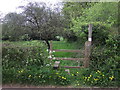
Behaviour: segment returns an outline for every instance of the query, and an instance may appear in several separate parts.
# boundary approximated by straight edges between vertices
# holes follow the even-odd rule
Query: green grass
[[[75,42],[71,42],[71,43],[64,41],[52,41],[53,49],[66,49],[79,50],[80,48],[84,49],[81,47],[79,47],[79,44]],[[54,57],[60,57],[69,58],[67,57],[72,58],[79,58],[83,57],[83,54],[79,53],[69,52],[53,52]],[[70,61],[66,60],[61,60],[61,64],[59,65],[64,66],[76,66],[81,65],[81,62],[78,63],[78,61],[76,61],[68,60]],[[55,59],[53,62],[53,64],[55,60],[56,61]]]

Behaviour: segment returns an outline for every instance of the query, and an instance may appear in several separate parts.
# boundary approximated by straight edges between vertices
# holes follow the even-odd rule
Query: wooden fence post
[[[92,24],[89,24],[88,33],[88,41],[92,42]]]
[[[52,58],[52,41],[50,41],[50,47],[49,54],[51,60]]]
[[[89,67],[89,62],[90,58],[91,48],[92,36],[92,24],[89,24],[88,33],[88,41],[85,42],[85,58],[84,65],[85,69],[87,67]]]

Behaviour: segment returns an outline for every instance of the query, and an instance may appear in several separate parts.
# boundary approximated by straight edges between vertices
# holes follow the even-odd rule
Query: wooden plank
[[[58,52],[79,52],[84,53],[84,50],[73,50],[61,49],[55,49],[51,51],[55,52],[53,51]]]
[[[52,41],[50,41],[50,53],[52,50]]]
[[[80,66],[62,66],[62,68],[83,68]]]
[[[65,58],[55,57],[55,60],[81,60],[82,61],[86,59],[84,58]]]
[[[60,61],[55,61],[53,68],[54,69],[58,69],[59,67]]]

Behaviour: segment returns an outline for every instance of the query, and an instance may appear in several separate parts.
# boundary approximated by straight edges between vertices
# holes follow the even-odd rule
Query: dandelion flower
[[[97,70],[98,73],[101,73],[101,71]]]
[[[22,68],[21,73],[24,71]]]
[[[99,79],[95,78],[93,79],[96,81]]]
[[[64,77],[61,78],[64,79]]]
[[[92,75],[89,76],[92,77]]]
[[[108,78],[111,80],[115,79],[114,78],[114,76]]]

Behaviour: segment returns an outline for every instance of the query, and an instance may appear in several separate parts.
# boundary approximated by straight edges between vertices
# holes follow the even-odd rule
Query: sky
[[[64,0],[6,0],[1,0],[0,5],[0,18],[2,16],[6,16],[4,15],[10,12],[20,12],[23,10],[19,9],[18,10],[18,6],[23,6],[27,4],[28,2],[29,1],[43,2],[45,2],[47,5],[48,3],[55,4],[59,2],[57,1],[61,2],[62,1]],[[63,1],[85,1],[83,2],[88,1],[99,1],[97,0],[65,0]],[[105,1],[120,1],[120,0],[102,0]]]
[[[43,2],[47,3],[46,4],[50,3],[53,4],[57,4],[58,2],[58,0],[5,0],[1,0],[0,5],[0,14],[3,16],[8,13],[11,12],[19,12],[17,13],[21,12],[21,9],[18,8],[18,6],[22,6],[27,4],[28,2],[29,1]]]

